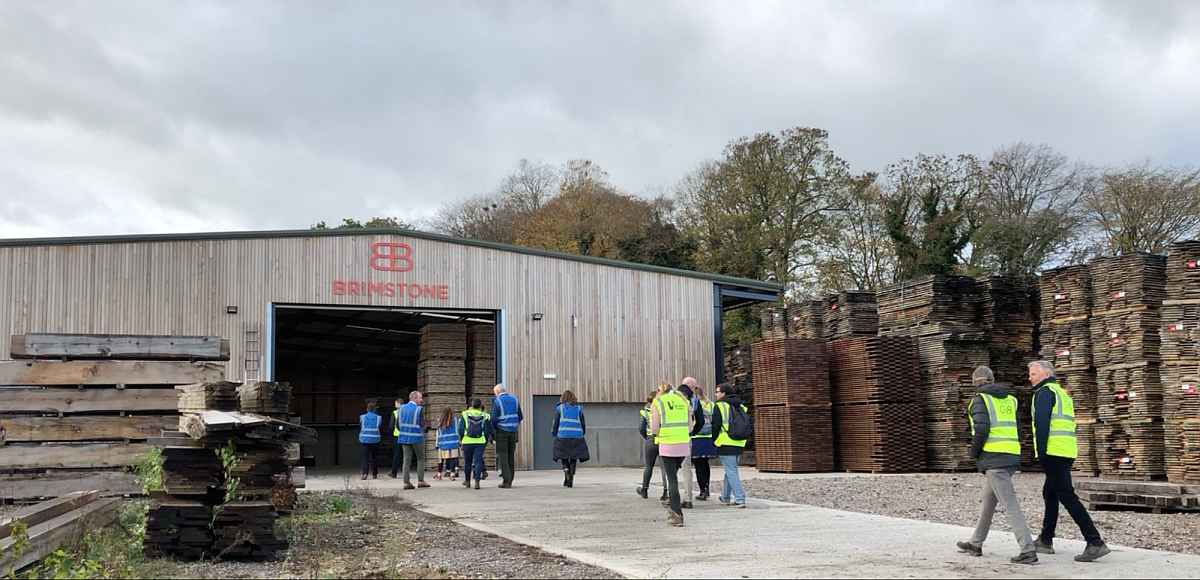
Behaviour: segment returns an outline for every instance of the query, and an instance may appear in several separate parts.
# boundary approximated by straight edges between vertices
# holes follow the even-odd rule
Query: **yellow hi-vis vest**
[[[715,403],[721,414],[722,422],[720,432],[714,444],[719,447],[745,447],[748,441],[744,440],[737,440],[730,437],[728,431],[730,425],[731,407],[729,403],[722,401]],[[744,404],[740,406],[744,413],[748,412]]]
[[[482,417],[485,423],[490,421],[490,414],[474,409],[469,409],[462,412],[463,424],[463,437],[461,441],[461,445],[482,444],[487,444],[486,433],[486,424],[484,427],[484,432],[478,437],[471,438],[467,434],[467,430],[470,423],[469,417]]]
[[[1055,396],[1055,403],[1052,408],[1050,420],[1050,429],[1047,442],[1047,456],[1075,459],[1079,456],[1075,422],[1073,400],[1064,388],[1055,382],[1050,382],[1045,385]],[[1035,439],[1035,457],[1037,453],[1037,424],[1036,419],[1033,423],[1033,431]]]
[[[705,422],[701,429],[692,439],[713,439],[712,424],[713,411],[715,407],[715,403],[711,401],[699,401],[698,405],[702,411],[702,415]]]
[[[1016,455],[1020,455],[1020,444],[1018,432],[1017,411],[1018,402],[1014,396],[1010,395],[1004,398],[995,397],[985,393],[980,393],[979,397],[983,400],[988,412],[990,425],[988,438],[983,448],[984,452]],[[976,434],[972,415],[969,406],[968,414],[972,435]],[[974,397],[970,406],[973,407]]]
[[[659,397],[656,403],[658,407],[660,418],[660,426],[655,442],[662,445],[670,445],[686,443],[690,442],[689,416],[691,411],[690,403],[687,399],[675,392],[669,392]]]

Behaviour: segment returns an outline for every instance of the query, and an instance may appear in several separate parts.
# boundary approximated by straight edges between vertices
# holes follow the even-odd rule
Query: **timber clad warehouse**
[[[517,457],[522,468],[552,467],[550,430],[558,394],[571,388],[586,405],[590,445],[595,465],[640,465],[636,412],[649,388],[691,375],[708,384],[721,380],[721,311],[777,299],[782,289],[776,284],[396,230],[294,231],[0,240],[0,359],[12,359],[8,336],[41,333],[215,336],[230,340],[227,380],[284,381],[293,385],[292,415],[319,432],[319,442],[304,453],[313,456],[316,470],[358,466],[357,419],[367,399],[378,397],[382,411],[390,415],[394,400],[423,383],[442,381],[440,390],[430,388],[430,405],[462,407],[467,394],[489,395],[492,381],[507,384],[520,398],[526,416]],[[467,344],[464,355],[438,351],[448,336]],[[464,370],[446,375],[434,360],[450,360]],[[463,381],[457,390],[444,388],[446,379]]]

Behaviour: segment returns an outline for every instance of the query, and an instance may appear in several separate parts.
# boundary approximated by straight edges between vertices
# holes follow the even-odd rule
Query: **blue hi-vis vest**
[[[460,448],[460,439],[457,430],[457,421],[452,421],[451,425],[443,428],[439,429],[437,439],[437,448],[440,450],[452,450]]]
[[[579,405],[560,404],[557,409],[559,417],[559,427],[557,437],[563,439],[575,439],[584,437],[583,427],[581,421],[582,409]]]
[[[520,421],[519,414],[519,403],[516,397],[509,393],[503,393],[496,398],[495,401],[499,411],[497,426],[501,429],[508,432],[516,432],[519,428]]]
[[[379,443],[381,440],[380,428],[381,422],[381,417],[377,414],[373,412],[368,412],[360,415],[360,428],[359,439],[360,443],[368,444]]]
[[[420,406],[413,402],[409,402],[402,406],[398,415],[398,423],[399,431],[397,441],[401,444],[415,444],[424,442],[424,432],[420,422]]]

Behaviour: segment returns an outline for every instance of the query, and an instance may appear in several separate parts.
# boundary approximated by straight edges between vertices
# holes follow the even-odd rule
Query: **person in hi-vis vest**
[[[377,455],[381,440],[382,417],[377,414],[377,404],[376,400],[369,400],[366,412],[360,416],[360,426],[359,441],[362,446],[361,479],[366,480],[369,474],[373,479],[378,477]]]
[[[984,365],[975,369],[971,379],[978,390],[968,406],[967,415],[972,437],[970,456],[975,460],[977,469],[985,475],[981,511],[975,531],[970,541],[956,543],[959,550],[975,556],[982,556],[982,547],[987,538],[998,502],[1004,504],[1008,522],[1020,548],[1020,553],[1009,561],[1019,564],[1037,564],[1038,556],[1031,533],[1014,488],[1013,476],[1019,467],[1021,450],[1018,426],[1018,402],[1007,384],[995,384],[993,371]]]

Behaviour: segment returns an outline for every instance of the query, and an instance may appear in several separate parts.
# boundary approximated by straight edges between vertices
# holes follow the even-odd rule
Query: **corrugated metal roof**
[[[0,247],[18,247],[186,241],[289,238],[393,235],[497,250],[657,273],[710,280],[718,283],[771,292],[782,292],[784,288],[780,284],[749,279],[631,262],[557,252],[485,241],[460,238],[420,231],[391,228],[378,229],[328,230],[287,230],[125,235],[12,239],[0,239]]]

